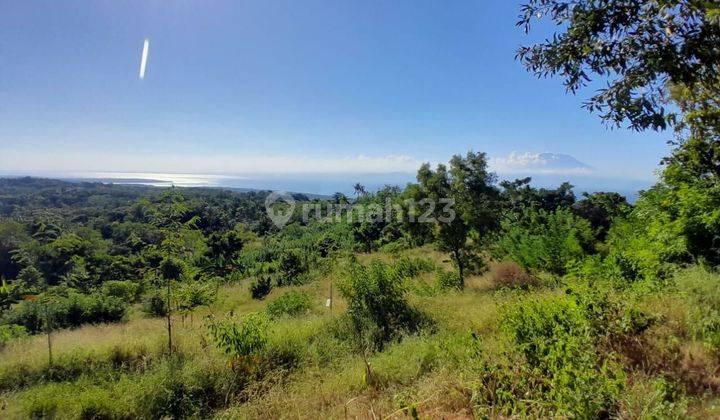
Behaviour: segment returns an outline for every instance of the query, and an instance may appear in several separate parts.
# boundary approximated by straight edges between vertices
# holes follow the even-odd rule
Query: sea
[[[203,174],[181,173],[139,172],[113,172],[33,171],[14,172],[0,171],[0,177],[16,177],[29,176],[64,180],[72,182],[97,182],[124,185],[141,185],[159,187],[198,187],[219,188],[246,191],[251,190],[268,190],[310,194],[316,196],[330,196],[337,192],[353,196],[355,184],[360,183],[370,192],[375,191],[385,186],[403,186],[415,181],[415,174],[402,172],[384,173],[338,173],[332,174],[314,173],[292,174]],[[647,180],[633,180],[578,176],[555,176],[539,175],[534,177],[531,174],[503,174],[498,179],[513,179],[528,176],[533,177],[533,185],[540,188],[554,188],[566,181],[575,186],[574,191],[579,198],[583,192],[612,191],[625,195],[630,202],[634,202],[638,197],[640,191],[649,188],[654,182]]]

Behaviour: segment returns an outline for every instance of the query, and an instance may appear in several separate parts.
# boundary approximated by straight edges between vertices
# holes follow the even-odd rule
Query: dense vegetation
[[[238,192],[197,188],[147,188],[26,178],[0,180],[0,388],[2,417],[118,418],[377,417],[511,417],[644,418],[717,417],[720,388],[720,146],[718,8],[713,1],[582,1],[536,0],[525,6],[521,23],[528,28],[534,17],[551,16],[562,30],[552,41],[521,49],[519,57],[535,74],[560,74],[573,91],[594,75],[617,77],[587,105],[613,124],[628,122],[635,130],[675,128],[675,151],[665,159],[661,180],[631,204],[615,192],[598,192],[577,197],[568,183],[552,188],[533,188],[530,178],[500,181],[488,169],[485,154],[470,151],[434,168],[423,164],[414,183],[370,192],[357,183],[352,199],[338,193],[327,200],[294,195],[298,205],[275,204],[292,214],[284,228],[275,227],[264,206],[269,192]],[[674,101],[673,114],[665,111],[667,101]]]

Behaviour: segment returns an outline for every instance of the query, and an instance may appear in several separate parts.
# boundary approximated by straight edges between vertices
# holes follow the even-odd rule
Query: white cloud
[[[5,171],[80,172],[167,173],[192,174],[267,174],[364,173],[415,172],[423,161],[404,155],[369,156],[365,155],[330,157],[324,157],[268,155],[232,155],[198,156],[155,154],[131,154],[84,152],[59,155],[55,153],[34,153],[30,156],[24,153],[8,153],[0,154],[0,169]]]
[[[236,154],[199,155],[155,153],[134,153],[122,151],[104,153],[97,150],[90,150],[74,153],[69,153],[55,150],[31,152],[9,151],[0,154],[0,170],[7,172],[57,172],[74,173],[89,172],[104,173],[115,172],[127,175],[128,173],[219,174],[251,175],[256,174],[376,174],[400,172],[414,174],[425,160],[405,155],[381,155],[327,156]],[[599,175],[595,169],[566,154],[548,153],[524,153],[512,152],[509,156],[489,158],[489,168],[501,175]]]
[[[595,173],[595,169],[586,164],[567,154],[549,153],[532,153],[528,152],[524,153],[513,152],[505,157],[490,158],[489,165],[492,170],[502,174],[565,174],[590,175]]]

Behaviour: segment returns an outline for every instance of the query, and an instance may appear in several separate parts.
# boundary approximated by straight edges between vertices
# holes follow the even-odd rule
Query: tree
[[[670,97],[682,112],[683,118],[676,123],[676,139],[673,143],[676,147],[672,155],[662,161],[666,166],[663,176],[664,181],[673,184],[698,181],[712,181],[720,179],[720,92],[720,75],[718,75],[713,89],[698,85],[693,86],[681,85],[673,85],[670,90]]]
[[[219,274],[225,274],[234,268],[233,261],[238,255],[245,245],[249,238],[247,233],[236,230],[233,230],[222,233],[218,232],[210,235],[208,239],[208,255],[211,260],[211,264],[215,267],[215,271]]]
[[[332,202],[335,204],[348,204],[349,202],[348,198],[342,193],[341,192],[337,192],[333,194],[332,198]]]
[[[52,241],[58,238],[61,233],[61,229],[55,225],[51,223],[47,224],[41,221],[39,221],[31,226],[31,233],[33,238],[43,243],[47,243]]]
[[[450,162],[450,169],[441,163],[434,172],[426,162],[419,170],[417,177],[420,187],[415,198],[429,206],[427,210],[437,222],[436,241],[441,250],[450,253],[463,283],[468,269],[472,268],[478,261],[476,250],[489,233],[497,227],[499,222],[500,198],[499,191],[494,185],[496,176],[487,170],[487,161],[484,153],[468,152],[465,158],[455,155]],[[474,235],[472,243],[468,243],[472,234]]]
[[[307,271],[307,267],[303,260],[302,260],[300,251],[298,250],[286,249],[288,250],[283,250],[278,259],[278,266],[276,283],[279,286],[302,284],[302,277]]]
[[[195,308],[213,303],[216,299],[219,284],[218,279],[211,281],[193,281],[182,284],[177,293],[177,308],[183,315],[183,320],[188,313],[192,322],[192,312]]]
[[[666,110],[664,102],[668,84],[700,87],[718,97],[720,93],[717,82],[717,76],[720,69],[720,25],[718,21],[719,7],[716,1],[681,0],[530,0],[524,5],[518,25],[529,31],[534,19],[548,17],[560,28],[560,32],[541,43],[520,48],[517,55],[527,69],[539,77],[561,76],[568,91],[574,92],[584,87],[595,77],[608,81],[608,85],[588,100],[585,105],[588,110],[600,112],[601,119],[616,127],[627,121],[634,130],[665,129],[674,116]]]
[[[11,285],[8,285],[5,279],[0,276],[0,282],[1,280],[0,289],[0,313],[10,308],[11,305],[17,301],[17,296],[15,288]]]
[[[32,294],[37,293],[46,286],[42,273],[33,265],[28,265],[19,272],[17,279],[17,284],[24,292]]]
[[[519,219],[511,215],[502,221],[503,232],[498,241],[498,246],[505,256],[530,271],[545,271],[559,275],[564,275],[568,264],[572,262],[581,260],[592,248],[594,238],[590,223],[586,220],[573,215],[568,209],[560,209],[554,212],[549,212],[542,209],[527,208],[524,215]]]
[[[92,279],[86,268],[87,264],[84,258],[80,256],[72,256],[69,261],[65,264],[65,271],[61,278],[62,283],[70,287],[83,291],[84,293],[88,293],[93,285],[92,283]]]
[[[0,220],[0,275],[10,278],[15,278],[23,267],[11,258],[14,251],[18,249],[21,245],[29,240],[29,236],[26,231],[24,226],[20,223],[12,220]]]
[[[591,226],[596,232],[599,239],[604,239],[614,219],[618,217],[624,217],[628,215],[632,209],[624,196],[614,192],[598,192],[590,194],[586,192],[582,194],[584,198],[573,205],[572,210],[574,214],[583,218],[590,222]]]
[[[364,186],[359,183],[356,183],[354,186],[355,195],[359,198],[359,197],[364,196],[368,193],[367,192]]]
[[[560,209],[568,209],[574,204],[576,199],[572,190],[573,186],[567,182],[562,183],[558,188],[552,189],[541,188],[537,189],[530,186],[531,178],[527,177],[522,179],[517,179],[513,181],[502,181],[499,185],[503,188],[502,195],[503,203],[506,209],[517,214],[522,214],[526,208],[542,209],[548,212],[553,212]]]
[[[73,258],[83,257],[87,256],[92,248],[92,244],[88,241],[74,233],[68,233],[60,236],[56,239],[43,246],[40,251],[39,267],[48,283],[54,285],[60,282],[65,274],[74,269],[77,264],[73,264]]]
[[[374,261],[367,267],[352,260],[346,278],[340,284],[340,290],[347,303],[349,319],[352,326],[355,343],[365,358],[368,350],[381,349],[389,341],[399,336],[404,332],[414,332],[420,327],[423,320],[421,314],[408,303],[405,295],[406,291],[401,280],[391,268],[379,261]]]
[[[166,317],[167,321],[168,343],[168,348],[170,355],[172,352],[172,325],[171,321],[172,309],[172,282],[179,280],[182,275],[184,270],[184,266],[182,262],[172,257],[168,257],[161,262],[160,269],[161,273],[166,282],[167,294],[167,310]]]
[[[528,0],[518,24],[528,30],[536,17],[549,16],[562,30],[544,43],[519,49],[518,57],[529,70],[540,76],[562,76],[569,91],[575,92],[595,77],[609,80],[608,85],[585,104],[588,109],[601,112],[601,118],[615,127],[627,121],[633,130],[664,129],[673,124],[676,131],[675,150],[663,162],[666,166],[660,183],[642,195],[630,217],[633,233],[640,238],[627,246],[624,259],[637,266],[650,255],[659,260],[645,266],[658,267],[665,263],[702,259],[713,264],[720,264],[720,163],[720,17],[719,1],[679,0]],[[680,113],[666,111],[667,101],[673,101]],[[613,243],[624,244],[628,235],[614,235],[609,238],[622,237]]]

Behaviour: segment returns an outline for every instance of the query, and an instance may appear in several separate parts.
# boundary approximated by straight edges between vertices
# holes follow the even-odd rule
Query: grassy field
[[[480,347],[486,359],[500,362],[512,354],[512,340],[500,326],[500,314],[520,298],[550,299],[565,294],[562,286],[543,283],[529,290],[496,290],[489,275],[472,277],[463,291],[426,292],[433,280],[430,272],[411,280],[408,301],[434,321],[431,327],[392,343],[364,358],[343,335],[346,306],[336,292],[332,313],[325,305],[331,282],[336,283],[340,274],[336,270],[299,288],[312,296],[313,307],[304,316],[276,318],[271,325],[268,345],[257,370],[240,374],[232,369],[226,356],[213,344],[204,321],[209,313],[221,318],[259,311],[290,288],[278,288],[262,301],[251,300],[246,284],[224,286],[213,306],[199,309],[190,316],[174,316],[174,353],[168,356],[165,320],[145,318],[135,310],[126,323],[92,326],[52,333],[53,365],[48,364],[47,336],[39,335],[11,343],[0,354],[0,381],[3,418],[53,417],[58,418],[155,418],[159,417],[276,418],[450,418],[499,417],[494,405],[483,399],[483,387],[490,387],[474,368],[472,349]],[[720,415],[714,391],[720,389],[720,366],[717,355],[697,339],[694,329],[704,307],[693,303],[697,296],[708,299],[719,297],[720,277],[697,267],[679,273],[673,291],[642,294],[637,303],[658,319],[650,328],[617,351],[626,376],[616,415],[623,418],[691,417],[706,418]],[[408,252],[446,265],[443,256],[427,248]],[[542,401],[530,402],[527,415],[542,415]],[[373,259],[390,260],[389,254],[360,255],[359,259],[366,263]],[[672,399],[667,393],[678,392]]]

